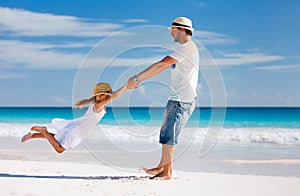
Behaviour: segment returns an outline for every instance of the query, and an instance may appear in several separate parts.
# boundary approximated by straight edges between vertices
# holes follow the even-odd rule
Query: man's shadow
[[[66,179],[85,180],[145,180],[150,178],[147,176],[67,176],[63,175],[59,176],[55,176],[35,175],[28,175],[16,174],[0,173],[0,178],[29,178],[48,179]]]

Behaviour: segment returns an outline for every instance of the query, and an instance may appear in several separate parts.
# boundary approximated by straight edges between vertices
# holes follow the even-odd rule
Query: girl
[[[21,141],[24,142],[30,139],[37,138],[46,138],[49,142],[58,153],[61,153],[65,151],[65,149],[72,148],[76,147],[81,141],[79,133],[77,129],[80,127],[83,128],[90,125],[96,125],[102,118],[106,112],[106,105],[118,97],[125,92],[127,88],[127,84],[123,86],[117,91],[113,92],[111,86],[107,83],[99,83],[94,86],[93,90],[93,94],[90,98],[81,100],[75,103],[74,107],[77,108],[77,107],[81,108],[86,105],[92,102],[87,111],[82,117],[76,119],[70,120],[59,119],[57,118],[53,119],[48,127],[42,126],[33,126],[30,132],[23,136]],[[56,130],[58,134],[55,134],[48,132],[48,128]]]

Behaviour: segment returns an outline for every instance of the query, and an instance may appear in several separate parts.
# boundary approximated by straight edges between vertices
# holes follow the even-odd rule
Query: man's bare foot
[[[31,131],[29,132],[25,135],[22,137],[21,142],[23,143],[28,140],[32,138],[33,134]]]
[[[152,175],[156,175],[162,172],[163,172],[164,168],[163,167],[159,167],[150,169],[148,169],[144,167],[141,168],[148,174]]]
[[[31,130],[36,131],[42,133],[46,133],[47,132],[47,128],[44,126],[33,126],[31,129]]]
[[[171,180],[172,179],[172,175],[171,175],[167,173],[162,172],[152,177],[149,178],[152,180]]]

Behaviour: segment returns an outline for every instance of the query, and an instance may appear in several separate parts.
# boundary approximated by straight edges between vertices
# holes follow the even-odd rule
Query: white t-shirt
[[[197,96],[196,92],[198,80],[199,66],[199,52],[195,42],[191,40],[181,45],[170,54],[169,56],[177,60],[179,62],[175,65],[175,69],[172,65],[171,74],[171,89],[170,100],[173,100],[183,102],[192,102],[195,98]]]

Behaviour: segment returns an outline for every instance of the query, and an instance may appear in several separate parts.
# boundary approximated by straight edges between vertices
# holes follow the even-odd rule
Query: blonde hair
[[[100,94],[104,94],[111,95],[112,93],[112,89],[110,85],[111,84],[105,83],[97,83],[93,88],[93,94],[90,98],[86,99],[83,99],[78,101],[74,104],[74,108],[82,108],[86,105],[90,104],[92,102],[96,102],[96,96]]]
[[[94,104],[95,100],[95,97],[91,97],[87,99],[82,99],[78,101],[74,104],[74,108],[82,108],[87,105],[91,103],[92,101]]]

